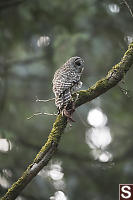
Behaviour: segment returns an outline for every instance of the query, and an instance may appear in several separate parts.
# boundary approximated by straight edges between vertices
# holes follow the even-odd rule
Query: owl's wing
[[[72,87],[73,82],[70,80],[65,81],[67,80],[63,80],[63,76],[62,78],[57,80],[56,83],[57,84],[53,86],[53,90],[56,96],[60,96],[62,94],[67,90]]]
[[[71,88],[74,84],[75,82],[79,81],[80,77],[79,79],[74,72],[72,72],[68,70],[65,70],[61,73],[60,74],[57,70],[57,74],[55,74],[55,76],[53,80],[53,90],[56,96],[60,96],[62,94],[67,90]],[[77,81],[77,77],[78,79]]]

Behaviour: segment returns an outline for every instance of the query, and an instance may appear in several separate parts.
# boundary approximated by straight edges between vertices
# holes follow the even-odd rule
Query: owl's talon
[[[67,121],[70,122],[75,122],[75,121],[72,117],[72,112],[73,114],[72,110],[69,110],[63,109],[62,114],[67,117]]]

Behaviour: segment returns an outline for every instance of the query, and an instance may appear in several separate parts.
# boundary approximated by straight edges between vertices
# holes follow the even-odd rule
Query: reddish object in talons
[[[72,118],[72,114],[74,111],[73,110],[69,110],[63,109],[63,115],[67,117],[67,121],[70,122],[74,122],[76,121]]]
[[[67,117],[67,121],[70,123],[71,122],[75,122],[75,121],[72,117],[72,115],[75,110],[75,106],[74,102],[70,102],[67,106],[68,107],[66,107],[62,110],[62,114]]]

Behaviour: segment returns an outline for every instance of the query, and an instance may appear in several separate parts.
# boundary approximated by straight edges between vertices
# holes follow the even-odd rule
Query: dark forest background
[[[36,96],[40,99],[48,99],[54,97],[52,90],[52,80],[54,72],[58,68],[71,57],[77,55],[81,57],[85,60],[85,69],[82,78],[83,85],[82,89],[86,89],[98,80],[104,76],[113,65],[119,62],[128,45],[133,39],[133,18],[129,10],[123,1],[109,0],[75,0],[71,1],[57,0],[52,1],[46,0],[1,0],[0,3],[0,196],[4,195],[10,185],[19,178],[28,165],[30,164],[41,147],[47,139],[56,116],[51,116],[39,115],[27,121],[27,117],[38,112],[44,112],[53,113],[57,111],[54,102],[42,103],[36,102]],[[33,180],[16,200],[89,200],[113,200],[118,199],[119,183],[133,183],[133,91],[132,87],[133,83],[133,70],[131,69],[121,83],[103,95],[77,109],[73,116],[76,121],[71,128],[68,126],[62,138],[58,151],[55,156],[50,162]],[[132,0],[128,0],[129,6],[133,11],[133,4]]]

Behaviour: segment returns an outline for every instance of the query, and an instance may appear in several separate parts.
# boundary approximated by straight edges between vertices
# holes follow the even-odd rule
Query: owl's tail
[[[71,99],[71,94],[70,89],[68,89],[66,90],[58,96],[58,94],[55,98],[55,103],[58,109],[61,111],[64,109],[62,108],[68,107],[66,106],[70,103]]]

